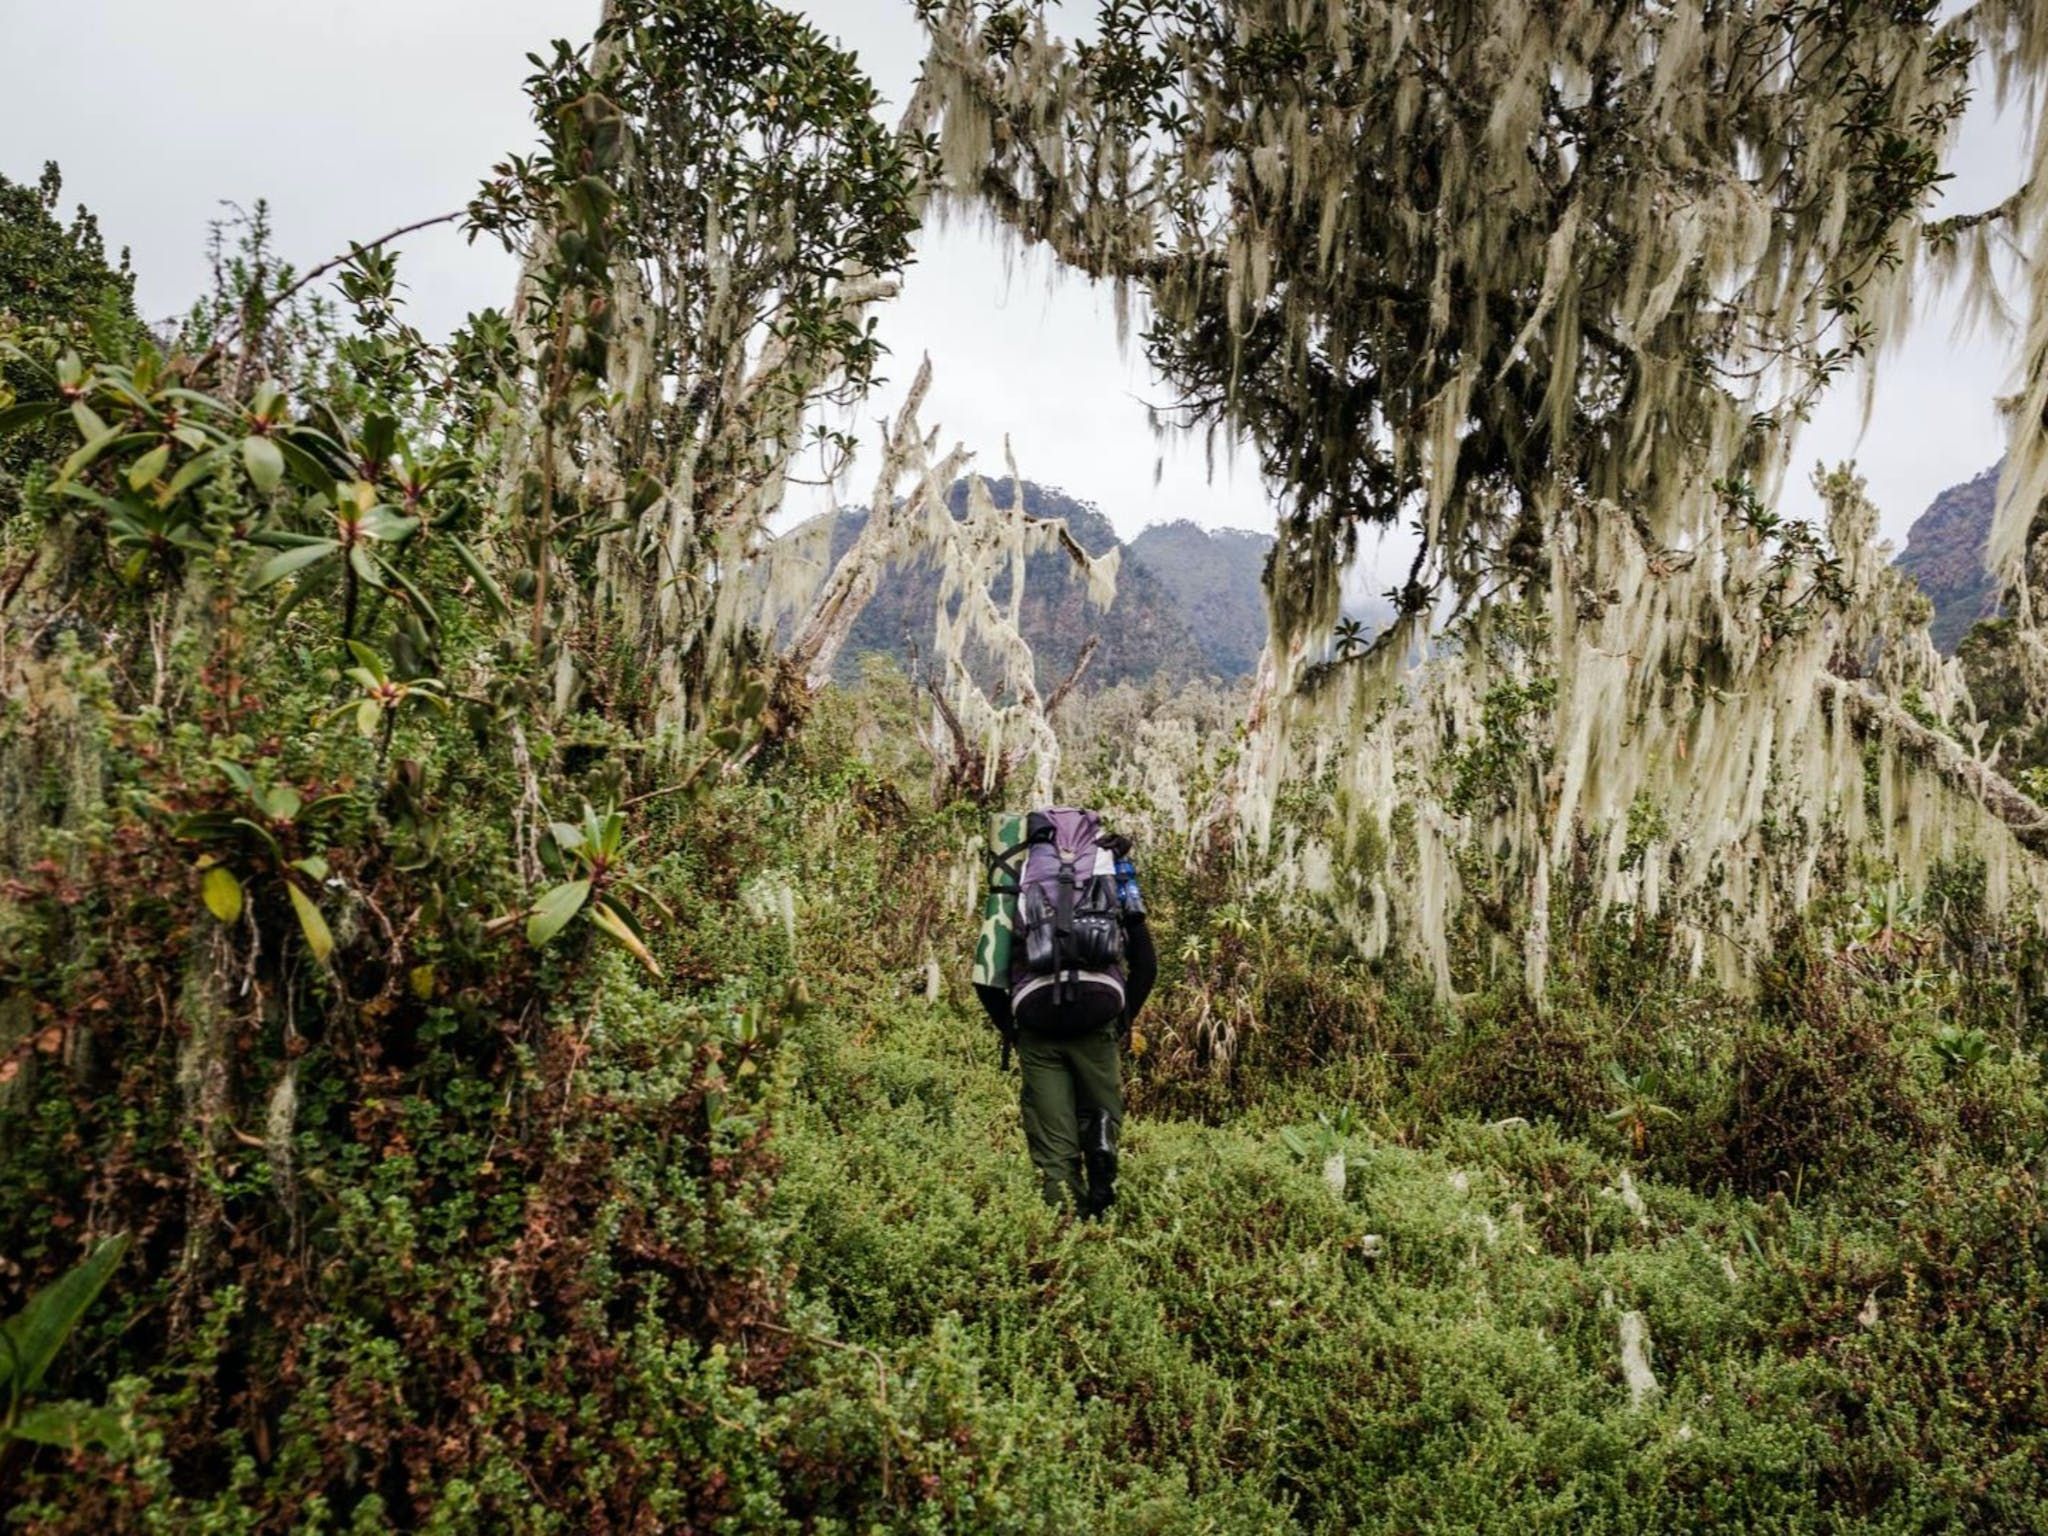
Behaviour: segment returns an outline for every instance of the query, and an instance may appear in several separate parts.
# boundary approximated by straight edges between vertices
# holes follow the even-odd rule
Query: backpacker
[[[1015,925],[1009,946],[1007,977],[1014,1025],[1050,1033],[1079,1034],[1112,1021],[1123,1012],[1125,936],[1116,882],[1115,860],[1095,811],[1076,808],[1053,808],[1028,814],[1022,840],[992,858],[993,886],[1015,890]]]

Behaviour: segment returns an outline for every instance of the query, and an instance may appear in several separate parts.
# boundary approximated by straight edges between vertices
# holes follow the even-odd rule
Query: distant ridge
[[[1261,580],[1272,536],[1236,529],[1208,531],[1186,520],[1149,527],[1125,545],[1101,510],[1058,489],[1025,480],[1022,487],[1026,509],[1034,515],[1064,519],[1080,544],[1093,553],[1124,547],[1116,600],[1106,612],[1094,609],[1069,561],[1058,553],[1035,555],[1026,567],[1023,629],[1037,656],[1040,688],[1049,688],[1064,677],[1089,634],[1102,636],[1083,686],[1160,682],[1175,684],[1206,676],[1231,684],[1251,676],[1264,643],[1267,621]],[[889,573],[857,622],[838,666],[842,681],[857,676],[859,654],[878,651],[907,662],[911,644],[928,647],[939,574],[927,555]],[[833,559],[849,547],[867,521],[865,510],[841,511],[831,539]],[[965,511],[966,482],[956,482],[947,499],[957,515]],[[990,482],[997,505],[1011,504],[1011,481]]]
[[[1268,621],[1263,584],[1264,567],[1275,539],[1269,534],[1233,529],[1206,530],[1185,519],[1144,528],[1127,546],[1131,561],[1155,573],[1172,592],[1188,622],[1207,670],[1225,681],[1247,676],[1254,671],[1267,636]]]
[[[1998,585],[1985,566],[2002,462],[1968,481],[1942,491],[1911,526],[1906,547],[1894,563],[1913,577],[1933,603],[1932,636],[1942,653],[1953,654],[1968,631],[1978,620],[1997,615]]]

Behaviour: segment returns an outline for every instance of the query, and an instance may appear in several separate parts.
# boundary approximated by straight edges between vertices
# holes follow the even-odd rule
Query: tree
[[[969,457],[959,444],[935,459],[938,433],[924,434],[917,421],[932,373],[925,360],[897,417],[882,433],[880,463],[866,522],[805,609],[778,664],[770,733],[786,729],[830,679],[835,661],[887,569],[919,545],[930,551],[940,576],[934,599],[933,659],[937,675],[922,678],[932,704],[932,720],[921,736],[934,762],[940,804],[963,795],[987,801],[1000,795],[1011,774],[1028,759],[1033,763],[1034,800],[1049,801],[1061,751],[1050,719],[1087,669],[1100,637],[1085,640],[1066,678],[1045,696],[1038,690],[1035,655],[1022,627],[1025,580],[1032,554],[1058,550],[1086,580],[1090,601],[1101,608],[1113,601],[1121,550],[1091,556],[1061,519],[1031,515],[1014,461],[1008,463],[1007,499],[1002,505],[979,474],[966,479],[964,516],[954,516],[950,493]],[[997,674],[993,697],[975,678],[972,660],[988,656]]]
[[[1986,0],[1943,22],[1936,5],[1747,0],[1709,7],[1620,0],[1553,8],[1506,0],[1305,8],[1280,0],[1103,0],[1086,43],[1057,42],[1034,5],[929,4],[930,81],[949,185],[1084,271],[1138,288],[1151,310],[1143,345],[1176,392],[1182,425],[1248,436],[1285,508],[1268,584],[1274,631],[1265,692],[1343,712],[1354,747],[1379,712],[1328,684],[1385,675],[1430,630],[1469,622],[1445,667],[1465,671],[1413,752],[1435,752],[1488,693],[1489,614],[1522,614],[1533,668],[1556,677],[1556,761],[1530,784],[1524,812],[1493,828],[1518,850],[1531,978],[1541,977],[1550,877],[1582,830],[1620,824],[1638,792],[1696,813],[1665,818],[1692,880],[1743,865],[1766,816],[1763,781],[1794,772],[1804,750],[1852,754],[1850,717],[1885,731],[1921,726],[1821,677],[1863,618],[1847,609],[1869,534],[1841,486],[1832,538],[1771,513],[1792,429],[1828,385],[1882,347],[1929,262],[1965,266],[1995,231],[2027,235],[2039,179],[1989,211],[1924,225],[1981,51],[2023,95],[2048,75],[2048,20],[2017,0]],[[1342,574],[1364,528],[1412,524],[1416,559],[1395,599],[1402,618],[1375,647],[1335,647]],[[1801,808],[1816,837],[1846,814],[1831,793]],[[1681,763],[1706,737],[1723,771],[1718,787]],[[1605,890],[1617,892],[1620,838],[1609,838]],[[1914,755],[1961,785],[1941,753]]]
[[[917,222],[921,145],[878,122],[876,92],[853,58],[795,15],[757,0],[611,0],[589,48],[558,47],[529,83],[546,143],[541,155],[509,161],[474,211],[475,224],[525,244],[527,265],[515,319],[529,341],[537,449],[509,461],[508,496],[530,519],[535,640],[601,609],[608,628],[625,628],[639,686],[651,687],[656,725],[678,726],[700,716],[739,627],[743,570],[805,446],[820,449],[824,473],[835,473],[845,440],[812,424],[815,408],[859,398],[884,357],[865,307],[892,292]],[[549,587],[558,539],[574,590]]]
[[[71,331],[73,341],[91,351],[117,350],[142,334],[133,308],[133,280],[124,251],[119,267],[110,266],[96,218],[81,206],[68,228],[54,216],[63,185],[56,163],[50,162],[33,189],[0,178],[0,330],[60,325]],[[15,436],[0,445],[0,521],[19,511],[19,479],[24,470],[55,455],[66,436],[53,426]],[[0,413],[34,383],[19,363],[0,364]]]

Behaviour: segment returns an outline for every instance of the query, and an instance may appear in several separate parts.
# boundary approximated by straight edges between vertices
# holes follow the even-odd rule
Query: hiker
[[[1013,1047],[1022,1067],[1021,1110],[1027,1145],[1047,1202],[1093,1217],[1102,1215],[1114,1203],[1118,1133],[1123,1114],[1120,1056],[1156,978],[1156,955],[1126,838],[1105,833],[1096,812],[1071,807],[996,817],[996,852],[991,857],[991,894],[976,955],[975,990],[1003,1042],[1005,1066]]]

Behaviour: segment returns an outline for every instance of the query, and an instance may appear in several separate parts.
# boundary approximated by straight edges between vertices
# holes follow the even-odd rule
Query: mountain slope
[[[1906,548],[1894,562],[1914,578],[1934,603],[1933,636],[1943,653],[1953,654],[1973,624],[1997,613],[1998,586],[1984,566],[2001,465],[1995,465],[1973,479],[1941,492],[1911,527]]]
[[[1211,674],[1231,682],[1250,674],[1264,639],[1264,609],[1260,583],[1268,537],[1233,531],[1208,535],[1191,523],[1147,530],[1125,549],[1114,603],[1104,612],[1088,602],[1084,583],[1061,553],[1040,553],[1027,563],[1022,627],[1039,661],[1038,686],[1048,690],[1064,678],[1090,635],[1102,637],[1085,681],[1092,686],[1156,680],[1172,684]],[[913,646],[928,651],[940,572],[929,555],[923,553],[889,574],[856,623],[838,666],[842,680],[855,676],[860,654],[876,650],[906,661]],[[1081,546],[1098,555],[1120,543],[1112,524],[1098,509],[1059,490],[1024,481],[1025,508],[1034,516],[1063,518]],[[858,509],[841,512],[830,551],[835,561],[855,540],[868,514]],[[956,483],[948,499],[956,515],[965,512],[965,481]],[[990,483],[997,504],[1008,506],[1012,491],[1007,481]]]
[[[1188,520],[1150,526],[1129,543],[1130,561],[1155,573],[1172,591],[1188,621],[1207,670],[1226,681],[1248,676],[1256,667],[1268,631],[1263,583],[1264,564],[1275,539],[1270,535],[1235,529],[1208,531]]]

